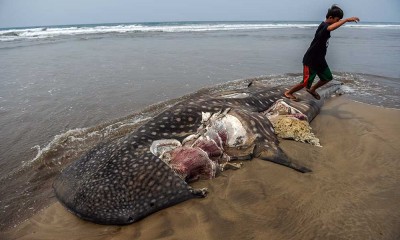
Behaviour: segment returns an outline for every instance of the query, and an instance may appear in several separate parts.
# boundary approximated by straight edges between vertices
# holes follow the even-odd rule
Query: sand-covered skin
[[[281,166],[257,159],[245,163],[242,169],[235,171],[230,170],[215,179],[195,183],[194,187],[209,187],[209,195],[203,199],[193,199],[155,213],[139,222],[126,226],[106,226],[93,224],[79,219],[66,211],[58,202],[18,226],[0,234],[0,239],[97,239],[284,239],[400,239],[400,111],[382,108],[354,102],[341,96],[326,103],[321,112],[311,124],[313,131],[320,140],[322,148],[303,143],[282,140],[281,146],[288,155],[300,163],[314,170],[310,174],[302,174]]]

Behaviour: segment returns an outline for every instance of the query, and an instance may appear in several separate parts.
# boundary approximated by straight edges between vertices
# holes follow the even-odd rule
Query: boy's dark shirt
[[[330,37],[330,31],[327,30],[327,27],[330,25],[325,22],[322,22],[316,31],[315,36],[303,58],[303,64],[308,66],[313,69],[319,72],[324,70],[324,69],[328,67],[325,57],[327,50],[328,45],[328,41]]]

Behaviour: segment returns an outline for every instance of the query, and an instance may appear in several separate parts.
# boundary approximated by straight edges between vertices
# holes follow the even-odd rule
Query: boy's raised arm
[[[344,24],[344,23],[349,22],[356,22],[356,23],[360,21],[358,17],[352,17],[348,18],[340,20],[339,21],[328,26],[327,29],[328,31],[332,31],[338,28]]]

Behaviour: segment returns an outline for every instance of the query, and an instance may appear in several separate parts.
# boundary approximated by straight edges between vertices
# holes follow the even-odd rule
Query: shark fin
[[[313,171],[308,168],[300,165],[289,160],[289,159],[285,153],[278,147],[277,147],[275,151],[275,148],[268,147],[263,147],[257,146],[254,152],[254,156],[258,158],[291,168],[299,172],[304,173],[311,172]]]

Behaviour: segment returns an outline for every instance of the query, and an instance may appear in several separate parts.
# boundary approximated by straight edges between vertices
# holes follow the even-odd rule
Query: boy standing
[[[342,19],[344,14],[341,8],[336,5],[332,5],[328,10],[325,21],[321,23],[316,31],[314,38],[303,58],[303,79],[301,83],[295,85],[289,90],[283,93],[285,97],[296,101],[298,99],[292,94],[306,87],[307,92],[311,94],[315,99],[320,99],[320,97],[316,90],[317,89],[333,79],[332,74],[325,59],[326,54],[330,36],[330,32],[338,28],[347,22],[358,22],[360,18],[356,17]],[[312,87],[312,84],[317,74],[320,80],[314,85]]]

